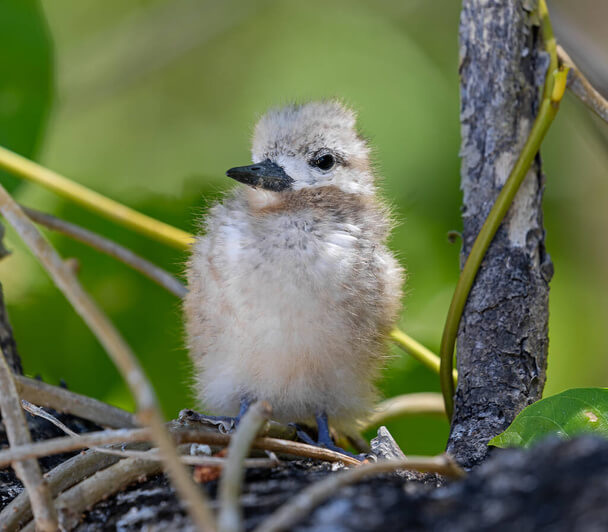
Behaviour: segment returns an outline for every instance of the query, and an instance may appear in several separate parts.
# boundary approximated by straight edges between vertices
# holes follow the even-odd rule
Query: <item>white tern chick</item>
[[[319,431],[319,445],[332,446],[326,421],[341,430],[350,430],[369,413],[376,397],[374,383],[386,352],[386,337],[396,319],[400,306],[403,271],[385,243],[391,225],[387,210],[377,196],[367,143],[357,133],[354,113],[337,101],[323,101],[270,110],[255,126],[252,151],[253,165],[229,169],[226,175],[246,185],[237,187],[210,210],[203,224],[204,234],[198,237],[186,269],[189,288],[184,307],[188,344],[196,375],[196,388],[200,401],[215,414],[230,415],[242,414],[252,400],[266,400],[271,404],[274,418],[280,421],[309,423],[316,418]]]

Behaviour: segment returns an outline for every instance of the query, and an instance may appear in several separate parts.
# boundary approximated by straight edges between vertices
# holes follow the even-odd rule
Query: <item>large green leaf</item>
[[[34,156],[39,144],[52,96],[52,63],[51,44],[44,18],[38,0],[1,0],[0,8],[0,144],[28,157]],[[12,190],[17,184],[16,178],[8,177],[4,172],[0,172],[0,178],[4,186]]]
[[[529,447],[541,439],[551,435],[566,438],[581,434],[588,433],[608,438],[608,388],[575,388],[541,400],[525,408],[505,431],[491,440],[488,444],[499,447]]]

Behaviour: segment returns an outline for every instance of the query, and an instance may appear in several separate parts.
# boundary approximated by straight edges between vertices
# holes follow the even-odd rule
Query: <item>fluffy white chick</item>
[[[220,415],[241,415],[252,400],[268,400],[277,421],[310,423],[316,417],[320,444],[331,447],[327,419],[338,429],[350,430],[370,412],[376,397],[374,384],[386,352],[386,336],[395,322],[400,306],[403,270],[385,244],[391,224],[387,210],[377,195],[367,142],[357,133],[354,112],[334,100],[275,108],[262,117],[255,128],[252,152],[253,165],[231,169],[226,174],[242,183],[209,210],[187,266],[188,291],[184,307],[188,344],[195,371],[197,396],[208,409]]]

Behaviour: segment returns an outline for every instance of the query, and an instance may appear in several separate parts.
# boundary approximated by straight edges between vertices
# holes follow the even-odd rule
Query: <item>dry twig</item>
[[[4,467],[14,461],[53,455],[76,450],[115,443],[127,442],[150,441],[153,432],[147,428],[129,429],[107,430],[83,434],[76,436],[59,437],[32,443],[23,444],[0,451],[0,468]]]
[[[591,84],[574,63],[570,57],[562,47],[557,45],[557,54],[559,59],[562,64],[570,68],[567,85],[570,90],[590,109],[603,120],[608,123],[608,102]]]
[[[338,490],[371,475],[407,469],[425,472],[434,472],[459,479],[464,476],[464,471],[446,455],[441,455],[436,457],[411,457],[407,460],[391,461],[383,461],[361,465],[356,468],[343,472],[330,475],[303,490],[298,494],[290,499],[257,527],[254,532],[276,532],[290,529],[317,506],[330,497],[335,495]]]
[[[102,447],[96,446],[90,448],[98,453],[112,455],[121,458],[134,458],[158,461],[162,461],[162,457],[157,449],[143,451],[137,450],[123,450],[110,447]],[[23,408],[31,414],[45,419],[70,436],[79,437],[82,436],[72,430],[54,416],[43,409],[29,402],[22,399],[21,402]],[[207,456],[188,456],[180,455],[180,459],[183,464],[215,467],[225,465],[227,461],[223,458]],[[269,467],[276,466],[279,462],[275,459],[252,459],[243,461],[244,467]],[[189,445],[185,445],[180,451],[189,449]]]
[[[77,437],[62,437],[16,446],[9,449],[0,450],[0,468],[9,464],[13,461],[40,457],[120,442],[133,442],[150,441],[152,436],[151,430],[147,428],[108,430],[82,434]],[[357,465],[361,463],[354,458],[334,451],[297,442],[272,438],[262,437],[255,439],[251,447],[290,455],[304,457],[331,462],[342,462],[352,465]],[[209,431],[190,430],[179,427],[174,427],[170,430],[177,443],[201,443],[217,446],[227,446],[230,442],[231,436]]]
[[[53,409],[59,412],[68,413],[91,421],[101,426],[109,428],[128,428],[137,426],[136,418],[133,414],[90,397],[86,396],[24,376],[16,375],[15,380],[20,397],[34,404]]]
[[[30,499],[37,529],[43,532],[54,532],[57,528],[57,516],[49,490],[42,476],[37,459],[31,458],[20,461],[13,461],[13,467],[17,475],[24,485]],[[24,416],[20,406],[19,398],[11,370],[8,365],[1,349],[0,350],[0,410],[10,446],[31,443],[31,436]]]
[[[187,291],[186,287],[176,278],[164,270],[115,242],[84,228],[46,213],[22,206],[23,210],[31,220],[50,229],[54,230],[107,254],[129,266],[147,277],[178,297],[183,298]]]
[[[132,351],[110,321],[84,290],[68,266],[62,260],[54,249],[43,237],[4,188],[0,184],[0,210],[5,218],[14,228],[48,272],[54,281],[102,344],[123,376],[136,400],[138,407],[138,417],[152,432],[155,442],[163,454],[167,471],[179,494],[187,504],[188,511],[196,524],[201,530],[215,530],[214,519],[207,501],[195,485],[180,461],[170,437],[166,431],[157,403],[154,391]]]
[[[65,529],[70,530],[80,522],[82,513],[101,500],[123,489],[131,483],[161,472],[163,464],[152,460],[141,460],[133,458],[118,461],[119,462],[97,473],[72,487],[57,497],[56,502],[61,526]],[[24,532],[33,532],[34,528],[31,523],[24,528]]]
[[[219,487],[220,510],[218,518],[218,532],[238,532],[242,530],[242,512],[239,501],[244,474],[242,464],[250,451],[251,445],[265,421],[269,419],[271,412],[270,404],[262,401],[252,405],[240,422],[228,448],[228,462],[224,468]]]
[[[259,438],[253,441],[252,447],[255,448],[269,450],[278,453],[282,453],[294,456],[298,456],[331,462],[342,462],[349,465],[360,465],[360,461],[350,456],[337,452],[331,450],[302,443],[271,438]]]
[[[85,478],[117,462],[120,458],[98,453],[92,450],[87,450],[63,462],[43,476],[53,497],[76,484]],[[0,514],[1,530],[9,532],[16,530],[18,526],[24,524],[31,519],[32,515],[27,492],[22,492],[5,507]]]

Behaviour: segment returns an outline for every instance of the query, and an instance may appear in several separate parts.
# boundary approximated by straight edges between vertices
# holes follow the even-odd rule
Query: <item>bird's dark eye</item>
[[[335,157],[330,154],[325,154],[315,158],[311,161],[311,165],[316,167],[323,171],[327,171],[331,169],[336,163]]]

